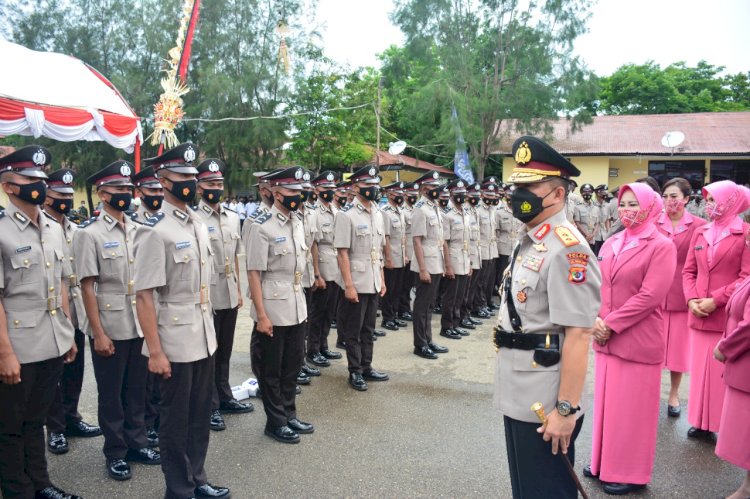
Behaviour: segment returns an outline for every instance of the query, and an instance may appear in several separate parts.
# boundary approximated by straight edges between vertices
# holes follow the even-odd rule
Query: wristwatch
[[[570,401],[565,400],[557,401],[556,408],[558,412],[561,416],[568,416],[574,414],[580,410],[580,406],[573,407]]]

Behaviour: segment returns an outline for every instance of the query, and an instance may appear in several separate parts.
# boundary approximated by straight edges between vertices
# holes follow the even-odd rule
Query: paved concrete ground
[[[207,465],[210,482],[231,487],[234,498],[267,497],[511,497],[501,419],[492,407],[492,365],[494,354],[488,324],[460,341],[440,338],[452,351],[434,362],[412,355],[411,328],[390,333],[376,342],[374,366],[391,374],[391,381],[371,384],[368,392],[356,392],[347,386],[345,358],[335,362],[298,397],[299,418],[316,424],[314,435],[303,435],[301,445],[282,445],[262,435],[265,419],[260,400],[253,399],[256,412],[226,417],[227,431],[212,433]],[[651,498],[713,498],[728,494],[739,485],[744,473],[716,458],[711,444],[686,440],[687,418],[669,419],[665,416],[669,377],[665,376],[656,463],[652,484],[638,497]],[[105,473],[101,438],[71,440],[71,452],[62,456],[48,455],[52,480],[63,488],[90,498],[163,498],[164,486],[160,467],[133,465],[133,479],[121,483],[110,480]],[[238,383],[251,375],[248,351],[251,324],[246,307],[241,310],[232,365],[232,383]],[[96,388],[89,357],[80,411],[88,422],[96,422]],[[591,422],[589,417],[578,440],[577,471],[590,459]],[[591,497],[606,497],[596,482],[582,478]],[[590,398],[592,378],[589,374],[587,390]],[[687,393],[687,379],[683,384],[683,402]]]

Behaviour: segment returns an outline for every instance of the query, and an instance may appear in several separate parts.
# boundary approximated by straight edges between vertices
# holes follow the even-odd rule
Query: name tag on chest
[[[191,247],[191,242],[187,241],[183,242],[179,242],[175,244],[176,249],[180,250],[183,249]]]
[[[116,241],[112,241],[114,242],[106,242],[104,243],[104,247],[105,249],[109,249],[119,247],[120,243]]]
[[[286,241],[288,239],[284,236],[278,236],[280,237],[276,237],[274,240],[275,243],[281,243]]]
[[[25,247],[20,247],[16,248],[16,253],[23,253],[28,252],[31,250],[31,246],[23,246]]]
[[[357,225],[357,227],[358,230],[363,230],[368,228],[369,227],[368,224],[361,224]]]
[[[215,232],[216,231],[216,227],[214,226],[208,226],[208,232],[211,233]]]

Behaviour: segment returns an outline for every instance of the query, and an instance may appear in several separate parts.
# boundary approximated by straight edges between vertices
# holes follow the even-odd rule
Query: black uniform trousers
[[[34,497],[34,493],[51,485],[47,470],[44,433],[43,426],[63,370],[63,358],[59,357],[44,361],[22,364],[20,374],[21,382],[14,385],[0,383],[0,453],[0,490],[4,499],[20,498],[25,499]]]
[[[484,290],[485,302],[488,306],[492,304],[493,292],[495,285],[498,263],[498,258],[494,258],[489,261],[489,264],[487,278],[484,284]]]
[[[450,329],[460,327],[461,317],[461,310],[463,305],[467,287],[469,282],[469,275],[456,275],[453,279],[444,278],[443,281],[446,282],[446,286],[442,301],[441,329]]]
[[[145,415],[144,419],[146,428],[153,428],[158,430],[160,425],[159,414],[159,407],[161,403],[161,384],[162,376],[149,372],[148,371],[146,385],[146,394]]]
[[[231,309],[214,310],[213,321],[216,333],[217,349],[214,355],[215,370],[214,385],[212,396],[212,410],[218,410],[222,402],[227,402],[234,399],[229,382],[230,361],[231,357],[238,313],[238,307]]]
[[[257,324],[254,328],[251,337],[251,355],[253,370],[257,377],[265,412],[267,417],[266,428],[270,430],[286,425],[289,419],[296,418],[296,407],[295,403],[296,389],[296,380],[301,366],[304,360],[304,345],[305,323],[289,326],[274,326],[272,338],[257,331]]]
[[[415,284],[418,274],[410,270],[410,264],[406,264],[404,268],[404,274],[402,278],[402,285],[399,300],[398,312],[399,314],[411,312],[411,291]]]
[[[409,270],[403,268],[383,269],[386,288],[386,292],[382,299],[381,306],[383,317],[383,322],[396,320],[399,309],[403,286],[404,274]]]
[[[420,280],[417,283],[413,311],[413,326],[414,346],[420,348],[432,342],[432,332],[431,328],[432,310],[432,305],[434,302],[436,293],[439,288],[442,274],[430,274],[431,279],[431,283],[425,283]]]
[[[64,433],[67,426],[71,426],[82,420],[82,416],[78,413],[78,407],[84,375],[85,334],[76,328],[74,339],[77,349],[77,355],[73,361],[64,365],[61,378],[54,396],[46,421],[47,432]]]
[[[327,340],[331,327],[331,321],[336,319],[336,310],[340,289],[334,281],[326,281],[326,285],[325,289],[318,289],[312,292],[311,301],[311,306],[309,310],[309,328],[307,338],[307,349],[308,355],[325,350],[329,350]]]
[[[476,291],[477,285],[481,271],[481,269],[472,269],[472,273],[468,281],[463,299],[461,314],[461,319],[469,318],[470,314],[473,309],[473,302]]]
[[[171,378],[162,379],[161,386],[162,402],[160,406],[160,429],[159,438],[162,467],[166,484],[165,499],[182,499],[195,497],[195,488],[208,483],[204,466],[209,442],[212,390],[215,374],[214,355],[196,361],[180,363],[171,362]]]
[[[373,357],[373,336],[379,299],[379,293],[358,293],[358,303],[353,303],[342,296],[339,305],[339,313],[338,329],[342,332],[346,346],[349,373],[364,373],[370,371]]]
[[[537,430],[541,424],[520,421],[504,416],[504,426],[512,489],[514,499],[545,499],[549,498],[574,499],[578,497],[578,491],[566,465],[562,460],[567,458],[573,465],[575,460],[575,442],[583,423],[583,417],[578,418],[568,449],[567,457],[560,452],[556,455],[551,454],[551,442],[545,442]]]
[[[473,293],[471,306],[473,310],[478,310],[487,306],[485,289],[490,272],[490,268],[493,263],[492,260],[481,260],[481,267],[477,281],[476,286],[472,288],[472,293]]]
[[[107,460],[124,459],[128,449],[138,449],[146,447],[148,443],[145,431],[145,415],[146,383],[148,367],[148,358],[142,355],[143,337],[127,340],[113,340],[115,353],[107,358],[97,354],[94,349],[95,341],[92,337],[91,348],[92,363],[98,390],[98,421],[104,437],[103,452]]]
[[[500,255],[496,261],[496,271],[495,282],[494,286],[499,290],[502,283],[503,274],[509,263],[510,255]]]
[[[304,294],[306,303],[306,308],[308,312],[308,319],[303,322],[304,331],[303,354],[303,358],[300,367],[304,364],[304,359],[308,353],[308,343],[310,328],[310,320],[309,320],[312,307],[313,299],[313,291],[312,287],[303,287]]]

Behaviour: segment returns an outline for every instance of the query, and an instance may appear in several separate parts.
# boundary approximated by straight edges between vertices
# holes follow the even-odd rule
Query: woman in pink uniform
[[[607,494],[621,495],[643,488],[650,481],[654,462],[659,411],[661,371],[665,350],[663,334],[662,307],[669,289],[664,283],[671,283],[676,268],[677,250],[670,240],[657,230],[655,223],[663,208],[662,198],[646,184],[632,183],[620,188],[618,217],[626,229],[605,241],[599,255],[602,278],[601,294],[602,302],[594,330],[595,376],[592,448],[592,463],[584,469],[584,475],[601,479]]]
[[[671,384],[667,409],[669,417],[679,417],[681,410],[678,394],[683,372],[689,372],[690,356],[690,338],[688,330],[688,311],[682,285],[682,272],[694,231],[706,223],[703,219],[693,216],[684,209],[689,201],[692,191],[690,183],[682,178],[673,178],[664,184],[662,196],[664,200],[665,210],[657,220],[657,227],[661,233],[671,239],[677,250],[677,268],[663,308],[664,326],[664,335],[666,345],[664,367],[670,370]]]
[[[718,439],[715,452],[721,458],[741,468],[748,470],[743,483],[728,499],[745,499],[750,497],[750,427],[747,423],[747,416],[750,412],[750,278],[746,278],[736,289],[726,306],[727,318],[726,328],[722,339],[714,350],[714,357],[725,365],[724,381],[726,389]],[[746,236],[746,253],[750,251],[750,231]]]
[[[689,310],[688,321],[692,342],[690,371],[691,375],[688,405],[688,421],[691,425],[687,436],[693,438],[712,438],[719,429],[724,393],[722,378],[724,366],[713,357],[713,350],[720,339],[726,323],[725,305],[738,284],[750,274],[750,255],[745,247],[744,236],[748,226],[737,216],[747,209],[746,188],[727,180],[707,185],[702,191],[706,200],[705,211],[711,222],[697,229],[693,236],[683,272],[683,287]]]

